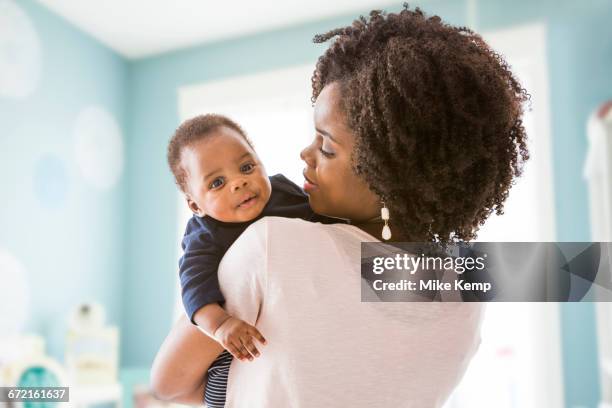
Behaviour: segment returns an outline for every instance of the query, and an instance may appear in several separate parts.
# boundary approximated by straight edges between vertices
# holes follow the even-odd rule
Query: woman
[[[529,99],[502,59],[470,30],[446,25],[436,16],[427,19],[419,9],[412,11],[406,7],[401,13],[385,15],[376,11],[348,26],[314,38],[317,43],[336,38],[319,60],[313,78],[316,135],[311,145],[303,150],[305,186],[312,209],[321,214],[348,219],[352,225],[324,225],[273,217],[254,223],[226,253],[218,273],[230,313],[258,327],[268,341],[254,362],[232,362],[227,395],[227,406],[397,406],[424,407],[441,406],[460,379],[479,343],[480,304],[464,303],[361,303],[360,242],[379,239],[384,224],[378,216],[383,206],[389,208],[392,240],[449,242],[474,239],[479,226],[494,211],[501,213],[513,179],[521,174],[522,163],[528,158],[521,103]],[[152,373],[153,390],[163,399],[195,404],[201,403],[207,367],[222,349],[182,318],[167,338],[156,359]]]

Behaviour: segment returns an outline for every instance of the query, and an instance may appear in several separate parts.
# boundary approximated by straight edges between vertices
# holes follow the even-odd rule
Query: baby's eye
[[[220,177],[213,180],[209,187],[211,189],[213,189],[221,187],[224,183],[224,181],[222,177]]]
[[[254,169],[255,165],[252,163],[248,163],[241,166],[240,171],[244,173],[248,173],[252,171]]]

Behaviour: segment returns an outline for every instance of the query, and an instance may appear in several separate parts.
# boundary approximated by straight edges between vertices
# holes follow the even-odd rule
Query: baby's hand
[[[235,317],[228,317],[215,331],[213,335],[216,340],[237,359],[242,360],[246,357],[249,361],[253,361],[253,357],[258,357],[260,354],[253,342],[253,338],[257,339],[261,344],[266,344],[266,340],[255,327]]]

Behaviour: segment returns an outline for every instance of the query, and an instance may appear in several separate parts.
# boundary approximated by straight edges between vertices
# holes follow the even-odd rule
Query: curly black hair
[[[183,122],[175,131],[169,142],[167,150],[167,161],[176,183],[180,190],[185,193],[187,192],[186,179],[187,175],[181,163],[181,158],[183,150],[187,147],[209,136],[220,127],[224,126],[234,130],[240,134],[253,149],[253,146],[246,133],[236,122],[225,116],[217,114],[206,114],[196,116]]]
[[[396,14],[373,10],[367,18],[362,16],[350,25],[313,37],[316,44],[333,39],[332,44],[318,60],[312,79],[313,103],[326,85],[338,82],[342,109],[356,140],[352,158],[353,170],[367,182],[371,190],[385,201],[391,212],[391,222],[407,241],[444,243],[470,241],[492,212],[503,215],[503,205],[515,178],[521,175],[524,162],[529,158],[526,142],[527,136],[522,122],[523,104],[531,98],[512,73],[504,58],[489,47],[481,37],[466,27],[456,27],[443,22],[439,16],[427,16],[418,8],[412,11],[406,3],[403,10]]]

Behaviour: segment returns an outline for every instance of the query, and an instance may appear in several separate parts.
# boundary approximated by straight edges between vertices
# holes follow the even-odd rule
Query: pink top
[[[463,375],[480,342],[480,326],[483,305],[477,303],[361,303],[360,242],[377,240],[354,226],[340,224],[332,225],[313,224],[299,219],[267,217],[251,225],[226,253],[219,268],[219,279],[229,313],[257,326],[268,341],[268,345],[259,347],[263,354],[252,362],[233,361],[230,369],[226,407],[375,407],[438,407],[442,405]]]

